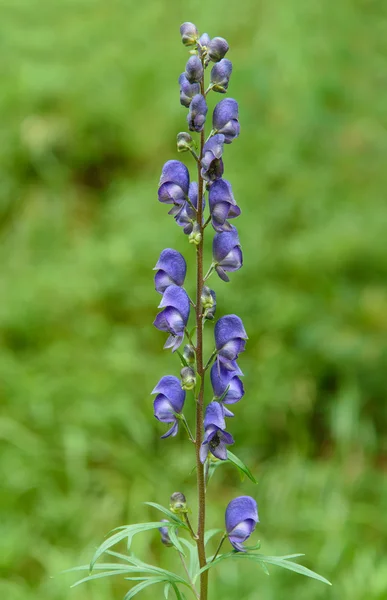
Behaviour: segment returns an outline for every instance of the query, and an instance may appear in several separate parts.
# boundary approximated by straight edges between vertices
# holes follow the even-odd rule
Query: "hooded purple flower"
[[[186,77],[191,84],[200,82],[203,75],[203,66],[201,60],[195,55],[191,56],[187,62],[185,72]]]
[[[203,151],[203,156],[201,162],[202,167],[201,172],[202,177],[207,181],[214,181],[222,177],[224,169],[222,158],[223,150],[223,145],[225,140],[225,136],[221,134],[217,134],[210,137],[210,139],[204,144]]]
[[[245,350],[245,342],[248,338],[241,319],[236,315],[231,314],[221,317],[217,322],[214,330],[215,344],[219,362],[222,363],[225,368],[231,371],[235,370],[235,365],[234,361],[238,358],[239,354]]]
[[[176,214],[181,208],[186,200],[188,193],[190,180],[188,168],[180,161],[176,160],[169,160],[164,164],[160,179],[158,193],[158,198],[160,202],[174,205],[168,214]]]
[[[230,77],[232,72],[232,63],[227,59],[222,59],[214,65],[211,71],[211,79],[212,89],[216,92],[225,93],[228,88],[229,82]]]
[[[246,496],[241,496],[231,500],[226,509],[225,518],[226,529],[230,543],[238,551],[245,552],[246,548],[242,545],[250,536],[255,529],[256,525],[259,521],[257,503],[252,497]]]
[[[190,309],[190,305],[188,295],[184,289],[175,285],[169,285],[165,291],[159,307],[164,309],[155,317],[154,326],[161,331],[165,331],[170,334],[164,346],[165,349],[172,348],[173,353],[181,344],[184,337],[184,331],[188,321]]]
[[[213,62],[217,62],[223,59],[229,49],[229,45],[225,39],[221,37],[216,37],[211,39],[207,46],[207,50],[208,56]]]
[[[191,131],[201,132],[204,126],[206,120],[206,116],[208,109],[204,96],[200,94],[196,94],[193,98],[190,104],[189,111],[187,117],[188,126]]]
[[[198,30],[194,24],[190,22],[184,22],[180,27],[180,31],[182,42],[185,46],[190,46],[195,45],[199,36]]]
[[[240,132],[240,126],[238,116],[238,105],[237,101],[231,98],[225,98],[216,105],[213,114],[213,128],[216,132],[225,135],[225,142],[228,144],[232,142],[234,138],[238,137]]]
[[[186,274],[186,262],[183,256],[178,251],[168,248],[162,251],[154,269],[157,271],[154,278],[156,291],[163,294],[166,289],[169,285],[183,286]]]
[[[233,195],[231,185],[227,180],[221,179],[217,179],[211,186],[209,192],[209,201],[212,224],[216,232],[228,231],[232,231],[232,227],[226,219],[238,217],[240,215],[241,211],[237,205]]]
[[[220,362],[215,362],[212,367],[210,375],[213,391],[216,398],[220,399],[228,387],[228,390],[222,401],[225,404],[233,404],[239,401],[244,396],[244,389],[242,381],[237,375],[244,375],[235,361],[230,361],[230,366],[232,365],[233,369],[231,371]],[[232,414],[227,411],[224,416],[232,416]]]
[[[180,104],[186,107],[189,107],[193,97],[198,94],[200,94],[200,83],[190,83],[185,74],[186,73],[182,73],[179,77],[178,82],[180,85]]]
[[[236,228],[231,226],[231,231],[221,232],[216,234],[213,239],[213,257],[215,265],[215,269],[220,278],[224,281],[228,282],[229,278],[226,272],[238,271],[243,266],[243,258],[238,235]]]
[[[174,413],[180,414],[182,412],[184,405],[186,393],[181,387],[181,382],[176,376],[163,376],[151,393],[157,395],[154,401],[154,415],[160,422],[167,423],[173,423],[172,427],[161,438],[165,438],[176,435],[178,431],[178,420]]]
[[[222,460],[227,460],[227,452],[226,445],[234,444],[234,440],[230,433],[225,431],[225,424],[223,407],[217,402],[212,402],[207,406],[204,421],[205,432],[204,439],[201,445],[200,452],[200,459],[202,463],[204,463],[210,451],[216,458]]]

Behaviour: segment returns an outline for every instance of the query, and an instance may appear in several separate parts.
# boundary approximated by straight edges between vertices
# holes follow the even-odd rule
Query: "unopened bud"
[[[182,152],[189,151],[193,148],[195,144],[194,141],[189,133],[185,132],[181,132],[177,134],[177,148],[178,152]]]
[[[169,528],[167,527],[160,527],[159,529],[161,536],[161,541],[165,546],[169,547],[173,546],[169,536]],[[161,519],[162,522],[170,522],[166,519]]]
[[[204,286],[202,292],[201,300],[202,304],[204,317],[209,320],[212,320],[214,317],[216,309],[216,296],[215,292],[206,286]]]
[[[190,22],[184,22],[180,27],[180,31],[182,42],[185,46],[190,46],[195,45],[199,36],[198,30],[194,24]]]
[[[226,54],[229,49],[229,45],[225,39],[220,37],[212,38],[207,47],[208,56],[213,62],[217,62],[221,60]]]
[[[170,510],[175,513],[185,513],[187,512],[187,508],[186,499],[184,494],[180,492],[175,492],[171,495],[170,500]]]
[[[196,222],[191,233],[189,236],[189,243],[196,244],[194,245],[199,245],[201,241],[202,237],[199,224],[197,223]]]
[[[188,344],[184,346],[183,355],[184,358],[188,364],[194,364],[195,362],[195,351],[192,345]]]
[[[190,367],[183,367],[180,373],[182,382],[181,386],[183,390],[187,390],[188,391],[194,389],[196,384],[196,380],[195,371]]]

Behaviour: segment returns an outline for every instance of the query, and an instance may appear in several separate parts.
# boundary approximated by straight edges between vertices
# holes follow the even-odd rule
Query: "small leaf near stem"
[[[212,263],[209,269],[203,279],[203,282],[205,282],[210,276],[214,270],[216,264]]]
[[[207,362],[204,368],[204,371],[206,371],[209,367],[211,364],[217,353],[217,352],[216,348],[212,353]]]

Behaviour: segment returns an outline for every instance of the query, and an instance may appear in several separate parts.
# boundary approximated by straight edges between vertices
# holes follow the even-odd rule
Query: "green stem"
[[[184,415],[180,415],[180,419],[188,435],[191,442],[195,443],[195,440],[190,429],[187,421]]]
[[[228,534],[224,533],[220,541],[216,551],[211,561],[211,564],[215,560],[219,552],[224,541],[227,537],[227,535]]]
[[[201,238],[199,245],[197,246],[196,273],[196,313],[197,339],[196,350],[197,370],[201,382],[196,404],[196,441],[195,446],[197,473],[198,511],[197,549],[200,568],[206,567],[206,559],[204,538],[205,530],[205,512],[206,508],[205,499],[205,486],[204,467],[200,459],[200,448],[203,437],[204,385],[203,348],[203,324],[202,303],[201,299],[204,282],[203,281],[203,244],[204,240],[203,217],[203,199],[204,183],[201,174],[201,169],[200,160],[202,159],[205,140],[204,128],[202,129],[200,141],[200,159],[198,163],[198,193],[197,222],[200,228]],[[208,592],[208,569],[200,574],[200,600],[207,600]],[[201,92],[204,96],[204,74],[201,80]]]
[[[189,582],[192,590],[195,596],[198,600],[200,600],[200,597],[198,592],[196,589],[195,585],[190,577],[188,569],[184,559],[184,556],[179,552],[180,559]]]

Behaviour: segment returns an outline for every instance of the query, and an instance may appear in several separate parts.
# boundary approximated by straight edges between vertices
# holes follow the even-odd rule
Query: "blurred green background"
[[[120,524],[156,519],[145,500],[167,504],[171,491],[182,490],[196,507],[192,452],[184,437],[160,441],[164,428],[153,418],[151,390],[162,374],[179,373],[177,360],[162,348],[165,336],[151,326],[159,299],[153,288],[153,267],[162,248],[173,247],[185,253],[189,263],[188,290],[193,291],[194,251],[163,205],[157,203],[157,184],[163,162],[176,157],[175,135],[185,128],[186,110],[179,105],[177,78],[188,58],[177,31],[181,22],[192,19],[202,31],[228,38],[234,68],[229,91],[240,102],[241,137],[225,150],[226,173],[243,212],[238,222],[246,263],[228,285],[210,279],[218,294],[218,315],[236,311],[243,319],[250,338],[247,351],[241,358],[246,394],[230,427],[236,439],[235,452],[254,470],[260,484],[243,483],[229,465],[217,471],[209,491],[208,527],[222,527],[225,504],[238,494],[255,495],[261,519],[256,536],[265,554],[307,553],[303,563],[335,582],[332,588],[273,567],[269,578],[256,565],[223,564],[211,573],[211,598],[259,600],[381,600],[387,598],[387,441],[387,312],[386,97],[387,13],[385,3],[354,0],[324,3],[316,0],[197,2],[110,0],[4,0],[0,8],[1,93],[0,166],[0,354],[1,598],[5,600],[120,600],[129,586],[123,581],[100,581],[70,591],[74,576],[57,574],[62,570],[87,561],[106,533]],[[162,547],[156,534],[138,536],[133,548],[143,559],[173,568],[174,552]],[[162,589],[152,588],[143,598],[162,597]]]

